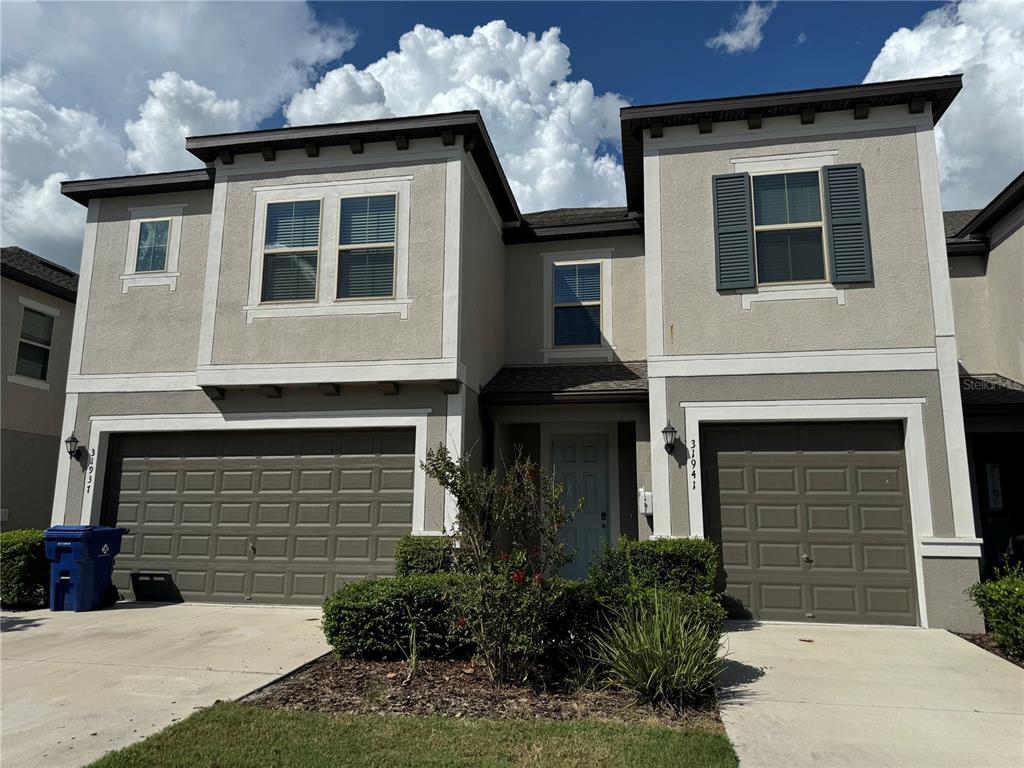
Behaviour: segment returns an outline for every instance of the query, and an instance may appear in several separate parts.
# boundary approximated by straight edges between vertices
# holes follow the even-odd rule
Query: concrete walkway
[[[35,611],[3,614],[0,641],[0,719],[3,765],[25,768],[85,765],[110,750],[133,743],[220,699],[234,699],[326,652],[318,608],[286,608],[182,604],[170,605],[126,603],[109,610],[87,613]]]
[[[734,628],[728,635],[727,688],[722,707],[723,718],[743,768],[797,768],[801,766],[913,767],[1024,766],[1024,671],[944,630],[776,624]]]

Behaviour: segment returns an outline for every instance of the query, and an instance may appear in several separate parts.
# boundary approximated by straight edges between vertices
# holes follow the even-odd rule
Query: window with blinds
[[[16,364],[16,374],[46,382],[55,317],[26,307],[23,314]]]
[[[394,294],[396,240],[396,195],[381,195],[341,199],[337,298],[344,299],[391,298]]]
[[[816,171],[753,176],[753,205],[756,261],[759,284],[824,280],[826,276],[823,234],[824,230],[819,175]]]
[[[554,265],[552,288],[553,314],[553,346],[572,346],[599,345],[601,341],[601,265],[597,263]]]
[[[264,264],[262,290],[262,301],[315,300],[320,232],[320,200],[315,200],[267,203],[264,248]]]
[[[139,222],[139,235],[135,266],[135,272],[160,272],[166,270],[166,263],[171,219],[160,219],[158,220],[144,220]]]

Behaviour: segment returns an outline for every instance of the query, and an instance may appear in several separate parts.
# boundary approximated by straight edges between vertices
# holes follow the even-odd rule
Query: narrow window
[[[583,264],[555,265],[553,276],[553,346],[576,346],[597,345],[601,344],[601,265],[597,262]]]
[[[756,260],[759,283],[799,282],[824,280],[826,276],[820,185],[818,171],[753,176],[753,198]]]
[[[135,272],[161,272],[166,270],[166,265],[170,227],[170,219],[159,219],[157,220],[142,220],[139,224],[139,235],[135,266]]]
[[[262,301],[312,300],[316,299],[316,289],[320,226],[320,200],[269,203],[267,207],[264,249],[264,264],[262,294]]]
[[[337,294],[338,299],[390,298],[394,295],[394,284],[396,241],[396,195],[342,198]]]
[[[53,329],[54,317],[29,308],[25,308],[23,316],[16,363],[16,374],[46,382]]]

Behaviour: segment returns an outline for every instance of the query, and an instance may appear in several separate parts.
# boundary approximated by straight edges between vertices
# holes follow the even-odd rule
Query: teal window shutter
[[[833,282],[839,284],[872,282],[873,272],[863,167],[859,164],[828,166],[824,167],[825,185],[826,222],[828,240],[831,278]]]
[[[756,285],[750,177],[746,172],[713,176],[714,227],[717,289],[722,290],[752,288]]]

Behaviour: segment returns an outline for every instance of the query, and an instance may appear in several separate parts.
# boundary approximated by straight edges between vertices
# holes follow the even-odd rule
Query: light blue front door
[[[608,461],[607,439],[605,434],[555,435],[552,440],[552,467],[556,481],[564,486],[563,501],[569,510],[582,498],[583,507],[562,531],[562,538],[569,552],[575,552],[575,559],[560,570],[560,575],[568,578],[581,579],[586,577],[592,564],[597,560],[609,535],[608,528],[610,514],[607,471]]]

